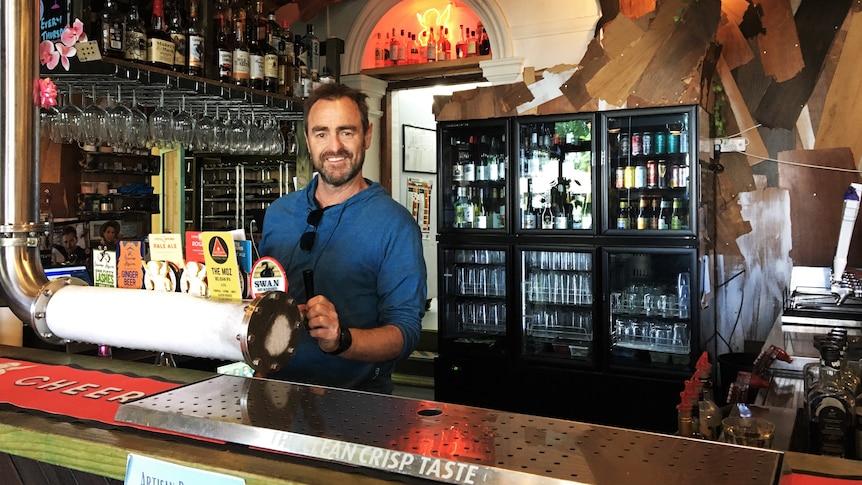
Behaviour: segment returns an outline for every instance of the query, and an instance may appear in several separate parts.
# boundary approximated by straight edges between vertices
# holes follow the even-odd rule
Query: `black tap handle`
[[[314,285],[313,272],[311,269],[303,270],[303,278],[304,282],[306,299],[306,304],[314,295]],[[303,326],[310,332],[310,328],[307,317],[303,314],[302,322]]]
[[[303,276],[305,291],[306,301],[310,300],[314,295],[315,297],[313,270],[307,269],[302,272]]]

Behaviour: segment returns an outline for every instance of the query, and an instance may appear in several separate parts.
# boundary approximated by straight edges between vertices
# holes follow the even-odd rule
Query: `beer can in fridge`
[[[652,148],[653,134],[649,132],[643,132],[641,135],[641,151],[643,155],[648,155],[652,154]]]
[[[667,152],[667,132],[656,132],[654,135],[654,154],[663,154]]]
[[[646,165],[647,177],[647,187],[653,188],[658,186],[658,179],[657,172],[658,174],[657,164],[655,160],[648,160]]]
[[[642,155],[642,135],[639,133],[633,133],[631,136],[631,152],[632,156]]]

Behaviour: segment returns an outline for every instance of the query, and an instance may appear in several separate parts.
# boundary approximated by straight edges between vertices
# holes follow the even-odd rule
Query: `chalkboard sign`
[[[71,22],[70,16],[72,0],[40,0],[40,42],[46,40],[59,43],[62,32]]]

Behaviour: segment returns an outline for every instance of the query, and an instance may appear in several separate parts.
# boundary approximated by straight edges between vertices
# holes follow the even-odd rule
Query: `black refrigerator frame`
[[[435,398],[442,401],[664,432],[676,431],[676,406],[684,380],[691,376],[700,351],[699,298],[701,275],[700,253],[701,220],[701,171],[712,154],[704,148],[704,137],[708,136],[707,114],[697,105],[657,108],[631,109],[564,115],[530,116],[438,123],[438,219],[439,303],[438,354],[435,371]],[[678,254],[687,259],[692,275],[689,359],[664,368],[622,363],[612,358],[611,311],[607,286],[612,278],[608,273],[608,259],[611,254],[641,251]],[[672,117],[686,115],[688,126],[688,229],[664,231],[647,230],[636,232],[616,229],[609,224],[615,208],[610,206],[613,161],[610,155],[609,120],[630,117]],[[518,214],[521,127],[531,124],[576,119],[587,119],[591,124],[592,227],[588,229],[563,229],[550,232],[521,229]],[[527,355],[521,303],[521,251],[533,250],[588,251],[592,254],[593,352],[585,359],[559,359],[552,356]],[[470,335],[453,335],[451,316],[446,314],[447,298],[446,289],[454,276],[444,263],[453,251],[489,247],[506,250],[506,335],[495,340],[493,352],[470,339]],[[467,134],[473,129],[505,132],[505,155],[508,160],[505,184],[506,227],[482,229],[452,227],[454,191],[451,173],[451,133]],[[641,416],[632,415],[633,399]]]

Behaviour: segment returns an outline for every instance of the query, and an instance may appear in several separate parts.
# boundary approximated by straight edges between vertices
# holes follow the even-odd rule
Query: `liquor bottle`
[[[660,203],[660,210],[658,218],[658,230],[667,230],[671,228],[671,204],[669,200],[662,199]]]
[[[314,28],[313,24],[309,23],[306,26],[306,33],[302,40],[305,48],[306,56],[305,62],[309,77],[314,81],[318,78],[320,70],[320,50],[319,41],[314,32]]]
[[[478,49],[476,33],[475,31],[471,31],[467,41],[466,53],[466,57],[474,57],[478,55]]]
[[[150,29],[147,34],[147,59],[149,64],[164,69],[172,69],[175,55],[175,45],[171,37],[166,31],[166,24],[164,16],[163,0],[153,0],[152,15],[152,20],[150,25]]]
[[[630,229],[630,217],[629,204],[627,200],[621,200],[619,203],[619,210],[617,220],[617,229]]]
[[[187,67],[186,36],[186,29],[184,25],[184,21],[182,12],[178,4],[179,0],[174,0],[169,14],[167,31],[175,45],[173,65],[172,70],[179,72],[186,72]]]
[[[408,32],[408,39],[409,49],[407,63],[410,64],[417,64],[419,61],[419,45],[414,34],[412,32]]]
[[[263,59],[264,74],[263,85],[263,89],[268,92],[273,93],[277,93],[279,88],[279,54],[277,50],[273,45],[275,34],[273,30],[274,18],[274,13],[272,13],[273,21],[265,23],[265,41],[263,45],[264,54]],[[280,35],[277,42],[281,43]]]
[[[490,41],[486,29],[482,27],[478,47],[479,55],[485,56],[491,54],[491,50]]]
[[[283,54],[286,54],[291,65],[295,65],[294,56],[295,56],[294,43],[294,36],[289,28],[289,24],[287,20],[283,20],[281,28],[281,36],[284,43]]]
[[[647,203],[646,198],[642,196],[639,202],[639,208],[636,221],[637,226],[636,226],[638,230],[644,230],[649,228],[649,215],[647,207]]]
[[[246,38],[249,48],[249,87],[260,90],[263,89],[264,79],[264,57],[263,42],[266,40],[258,36],[258,20],[259,16],[258,11],[261,6],[261,2],[257,0],[254,12],[249,12],[246,23]]]
[[[475,162],[472,156],[468,156],[464,162],[463,169],[464,181],[471,182],[476,180],[476,167]]]
[[[147,62],[147,35],[137,7],[137,1],[133,0],[130,4],[126,19],[126,34],[124,58],[129,61],[143,63]]]
[[[841,360],[839,352],[835,347],[826,347],[821,350],[821,359],[824,364],[819,366],[819,378],[817,383],[806,396],[806,406],[809,429],[809,452],[816,454],[842,457],[851,457],[853,448],[855,412],[855,396],[849,395],[840,378],[840,370],[832,364]]]
[[[280,46],[282,42],[282,37],[281,28],[276,20],[275,14],[274,10],[270,10],[266,20],[266,26],[264,30],[265,36],[268,28],[270,33],[267,37],[272,48],[280,55],[281,51]]]
[[[116,0],[106,0],[104,8],[100,16],[100,36],[99,40],[101,52],[108,57],[123,58],[125,54],[125,21],[124,17],[120,12]]]
[[[233,28],[232,63],[232,78],[231,82],[240,86],[249,86],[250,82],[250,53],[245,34],[246,12],[244,2],[234,2],[231,9]]]
[[[440,45],[440,55],[442,56],[442,60],[451,60],[452,56],[451,47],[451,43],[449,39],[449,29],[441,26],[438,41]]]
[[[226,13],[221,8],[217,14],[217,18],[216,49],[216,55],[215,59],[218,67],[217,77],[219,81],[229,83],[233,81],[233,55],[230,43],[230,36],[228,32]]]
[[[205,36],[198,17],[198,0],[190,0],[189,7],[188,24],[186,36],[187,44],[187,74],[195,76],[204,76],[205,72],[206,54]]]
[[[717,440],[721,433],[722,419],[722,413],[720,408],[716,404],[714,400],[713,383],[711,377],[711,372],[712,366],[708,360],[708,352],[703,352],[696,365],[700,387],[698,402],[698,410],[700,434],[702,438],[712,440]]]
[[[395,31],[393,27],[391,36],[389,40],[390,65],[398,65],[399,45],[399,41],[397,37]]]
[[[375,62],[374,67],[376,68],[385,67],[385,48],[384,48],[382,35],[379,31],[376,33],[375,54]]]
[[[679,198],[674,198],[672,205],[672,210],[670,218],[670,229],[677,230],[685,228],[685,221],[684,223],[685,216],[682,210],[681,206],[681,202]]]
[[[554,229],[569,229],[569,215],[571,212],[569,209],[570,205],[567,199],[567,194],[561,194],[559,203],[555,212]]]
[[[426,58],[428,62],[433,62],[437,61],[438,56],[437,41],[434,30],[433,28],[428,28],[428,35],[426,47]]]
[[[467,42],[464,31],[464,26],[460,24],[460,30],[459,37],[456,44],[456,58],[460,59],[466,57],[467,53]]]

